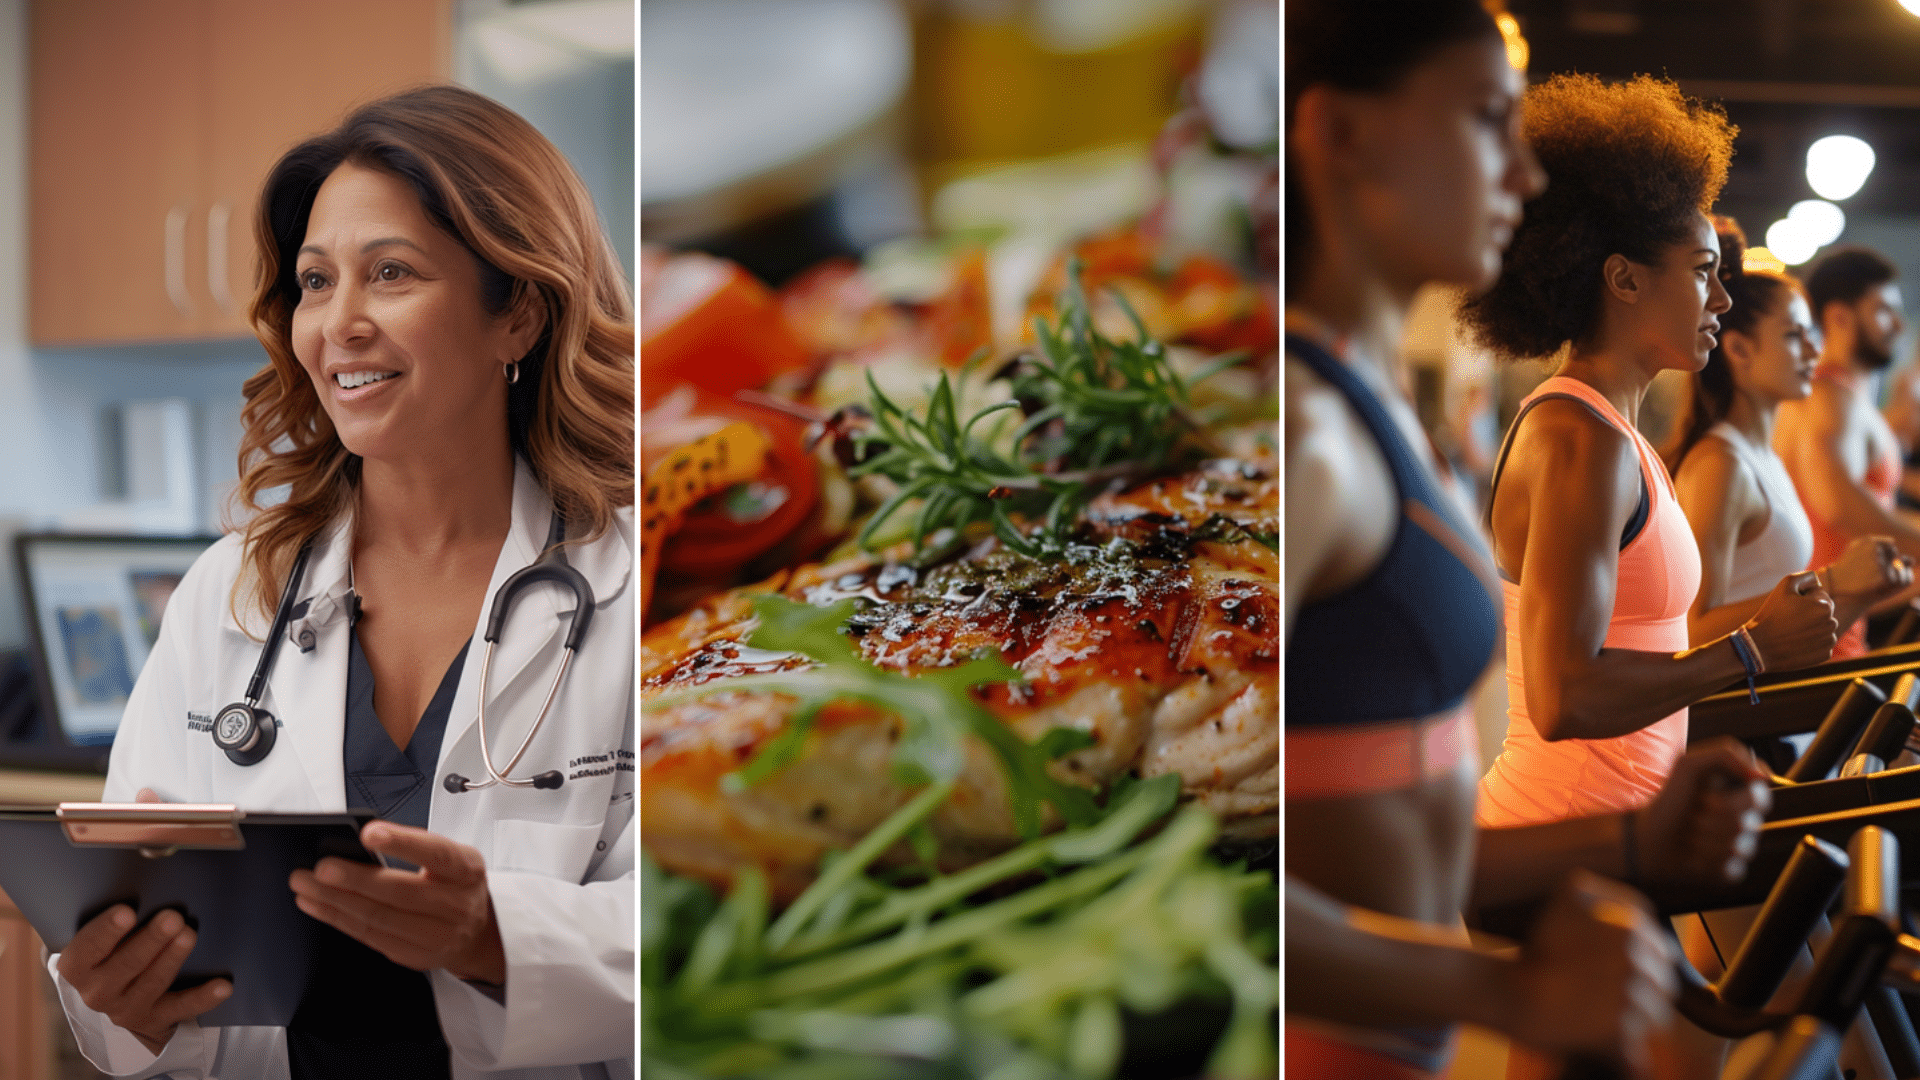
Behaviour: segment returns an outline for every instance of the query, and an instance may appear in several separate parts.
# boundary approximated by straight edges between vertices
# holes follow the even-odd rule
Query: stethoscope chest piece
[[[274,746],[278,725],[270,712],[245,703],[234,703],[223,709],[214,719],[212,733],[214,742],[234,763],[244,766],[254,765],[265,758]]]
[[[234,764],[251,767],[263,760],[273,748],[277,735],[277,721],[271,713],[260,706],[272,667],[293,615],[295,600],[314,542],[310,537],[298,550],[272,624],[242,701],[226,705],[215,716],[211,732],[214,743]]]
[[[565,520],[555,512],[545,547],[534,563],[511,575],[495,594],[483,634],[485,645],[479,681],[478,736],[487,778],[475,782],[453,772],[444,777],[443,786],[452,795],[499,785],[546,790],[558,789],[565,780],[560,770],[550,770],[529,778],[510,777],[545,720],[593,615],[595,600],[587,579],[568,564],[563,549]],[[563,644],[563,657],[540,710],[519,747],[503,769],[495,766],[489,747],[485,700],[492,657],[514,598],[526,588],[542,582],[557,584],[573,593],[576,606]],[[260,705],[278,652],[293,617],[295,601],[315,541],[310,537],[297,552],[272,624],[242,701],[225,706],[215,716],[211,732],[214,743],[237,765],[250,766],[264,760],[276,743],[278,721]],[[359,618],[359,596],[351,591],[352,619]],[[309,639],[299,642],[303,651],[313,646]]]

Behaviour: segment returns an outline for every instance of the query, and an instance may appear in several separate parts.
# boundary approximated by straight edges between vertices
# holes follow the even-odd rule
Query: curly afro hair
[[[1551,355],[1567,342],[1588,340],[1598,327],[1604,261],[1615,252],[1643,265],[1659,261],[1664,248],[1685,238],[1697,213],[1709,211],[1725,182],[1736,130],[1719,107],[1684,97],[1673,82],[1648,76],[1610,85],[1591,75],[1562,74],[1527,89],[1522,102],[1522,130],[1549,176],[1548,189],[1530,202],[1509,247],[1501,275],[1490,290],[1463,307],[1463,318],[1482,343],[1499,354],[1521,359]]]

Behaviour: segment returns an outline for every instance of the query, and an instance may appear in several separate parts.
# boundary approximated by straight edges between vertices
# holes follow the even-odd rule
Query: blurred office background
[[[244,317],[253,271],[251,212],[260,181],[278,153],[341,118],[353,105],[415,84],[451,80],[490,95],[526,116],[568,155],[588,185],[631,277],[634,264],[634,5],[626,0],[0,0],[0,804],[98,796],[99,778],[21,769],[8,741],[21,697],[34,695],[10,536],[19,531],[198,534],[221,530],[236,472],[242,382],[266,360]],[[74,1053],[39,967],[38,940],[0,896],[0,1079],[96,1076]]]
[[[251,208],[259,182],[277,152],[330,124],[354,104],[409,85],[451,79],[493,96],[525,115],[567,153],[592,189],[608,232],[632,270],[634,9],[630,0],[379,0],[304,5],[265,0],[0,0],[0,385],[0,517],[39,528],[185,532],[218,529],[235,473],[241,381],[265,360],[243,317],[252,277]],[[17,633],[0,609],[0,646]]]

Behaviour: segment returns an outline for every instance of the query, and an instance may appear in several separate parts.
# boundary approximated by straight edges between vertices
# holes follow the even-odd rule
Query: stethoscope
[[[443,787],[455,795],[495,785],[556,789],[563,784],[563,773],[553,769],[528,778],[509,777],[541,728],[593,615],[594,595],[586,578],[568,564],[563,551],[564,520],[555,512],[543,552],[534,562],[511,575],[494,594],[483,634],[485,647],[480,677],[478,717],[481,754],[489,778],[476,782],[452,771],[443,778]],[[527,587],[544,582],[559,584],[571,590],[577,603],[564,642],[562,659],[536,720],[504,769],[495,769],[487,736],[486,693],[493,653],[515,598]],[[295,611],[296,600],[315,540],[311,537],[299,548],[265,643],[242,700],[220,710],[212,724],[212,739],[236,765],[251,766],[265,759],[275,744],[279,721],[259,704]],[[359,601],[350,586],[352,618],[358,618]]]

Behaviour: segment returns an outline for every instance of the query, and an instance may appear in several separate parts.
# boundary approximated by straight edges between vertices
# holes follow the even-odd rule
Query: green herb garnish
[[[1113,1077],[1125,1046],[1121,1009],[1148,1016],[1181,1002],[1210,1003],[1227,1022],[1209,1057],[1205,1075],[1240,1080],[1275,1076],[1278,887],[1270,874],[1221,866],[1204,854],[1217,832],[1211,814],[1192,806],[1169,818],[1180,783],[1170,774],[1115,791],[1100,822],[1027,842],[989,862],[909,889],[888,888],[856,869],[829,882],[826,875],[771,926],[759,873],[746,869],[718,909],[702,887],[679,888],[642,856],[642,1072],[644,1076],[781,1078],[1013,1076],[1060,1080]],[[896,838],[932,811],[931,802],[915,799],[875,831]],[[1054,876],[998,898],[981,900],[981,891],[1026,880],[1040,869]],[[812,922],[795,933],[795,910],[806,906]],[[1165,829],[1145,840],[1142,833],[1161,820]]]
[[[1188,380],[1169,364],[1165,346],[1152,338],[1123,295],[1113,294],[1137,329],[1134,341],[1112,341],[1094,329],[1077,259],[1073,260],[1056,327],[1036,317],[1037,353],[1017,362],[1009,379],[1014,398],[981,408],[963,421],[957,410],[971,362],[954,381],[942,372],[923,415],[899,407],[868,374],[873,428],[855,436],[856,447],[872,451],[849,470],[854,475],[881,475],[895,482],[898,490],[869,518],[857,541],[869,547],[885,522],[914,500],[920,501],[911,531],[916,548],[937,531],[989,520],[1005,545],[1031,557],[1057,557],[1079,510],[1109,481],[1153,474],[1207,454],[1203,421],[1189,410],[1189,387],[1239,361],[1238,355],[1224,356]],[[981,421],[1012,409],[1026,413],[1003,452],[993,441],[999,424],[981,428]],[[1014,513],[1041,524],[1031,535],[1015,524]]]

